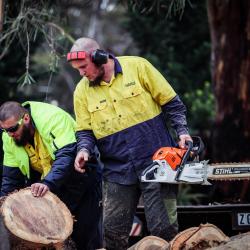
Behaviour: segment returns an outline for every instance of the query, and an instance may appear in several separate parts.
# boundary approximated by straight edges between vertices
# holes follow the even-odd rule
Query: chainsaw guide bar
[[[220,181],[229,180],[249,180],[250,178],[250,163],[215,163],[217,164],[213,164],[209,165],[208,170],[208,179],[213,180],[222,180]]]

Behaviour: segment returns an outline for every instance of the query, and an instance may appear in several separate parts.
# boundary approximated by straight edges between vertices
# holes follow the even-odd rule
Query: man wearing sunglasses
[[[3,131],[7,133],[15,133],[18,129],[22,123],[23,121],[23,117],[21,117],[21,119],[13,126],[6,128],[2,128],[2,132]]]
[[[60,108],[49,104],[38,102],[27,102],[21,105],[20,103],[11,101],[1,105],[0,110],[0,126],[2,130],[3,147],[4,153],[2,182],[1,191],[1,196],[7,195],[15,190],[31,185],[31,191],[34,196],[38,197],[42,196],[49,190],[58,195],[71,211],[77,221],[74,225],[72,237],[75,241],[78,249],[83,250],[91,250],[101,247],[101,240],[98,233],[98,227],[101,216],[100,200],[101,198],[100,174],[97,170],[98,166],[97,161],[88,162],[88,167],[84,173],[80,174],[75,171],[73,166],[76,153],[75,122],[71,116]]]

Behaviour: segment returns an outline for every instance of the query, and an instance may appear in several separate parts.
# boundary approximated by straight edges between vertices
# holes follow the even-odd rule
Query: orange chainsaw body
[[[155,152],[152,159],[155,160],[165,160],[170,166],[173,170],[176,170],[177,168],[181,163],[182,159],[184,155],[187,151],[187,149],[182,149],[171,147],[163,147],[161,148]]]

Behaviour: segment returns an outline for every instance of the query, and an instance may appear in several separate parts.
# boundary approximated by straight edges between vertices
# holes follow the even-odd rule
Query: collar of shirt
[[[114,60],[114,70],[115,78],[119,72],[120,73],[122,74],[123,72],[122,73],[122,68],[118,60],[114,55],[111,54],[108,56]]]
[[[112,58],[114,61],[114,74],[111,79],[109,83],[105,82],[106,81],[101,81],[101,85],[103,85],[110,86],[112,83],[115,77],[120,73],[122,74],[123,73],[122,68],[118,60],[114,55],[110,54],[109,53],[109,58]]]

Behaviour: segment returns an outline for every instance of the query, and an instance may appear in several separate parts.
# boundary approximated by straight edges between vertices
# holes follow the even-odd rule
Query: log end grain
[[[33,197],[29,188],[27,188],[11,194],[6,198],[1,207],[4,223],[7,229],[15,236],[23,240],[44,245],[56,244],[64,241],[71,235],[73,228],[73,219],[70,212],[66,206],[57,196],[50,192],[48,192],[42,197]]]

